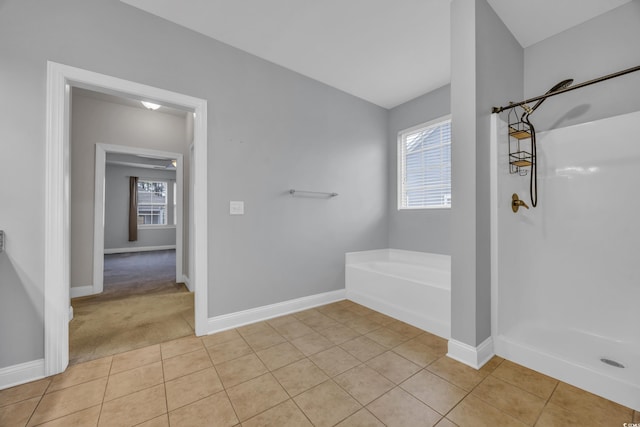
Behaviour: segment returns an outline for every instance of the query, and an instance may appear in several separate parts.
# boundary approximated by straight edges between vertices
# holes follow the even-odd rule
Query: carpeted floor
[[[98,295],[72,299],[74,318],[69,324],[70,342],[70,364],[75,364],[183,337],[194,333],[194,309],[193,296],[184,285],[175,283],[175,250],[105,255],[104,282],[104,292]]]

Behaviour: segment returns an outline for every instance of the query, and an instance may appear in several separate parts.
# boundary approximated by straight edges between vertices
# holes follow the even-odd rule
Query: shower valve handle
[[[524,201],[519,199],[519,197],[515,192],[512,196],[512,201],[511,205],[513,213],[517,213],[520,207],[525,207],[523,208],[529,209],[529,207]]]

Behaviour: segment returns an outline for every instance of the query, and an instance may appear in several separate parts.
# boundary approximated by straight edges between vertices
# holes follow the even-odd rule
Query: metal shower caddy
[[[536,162],[534,156],[531,151],[531,128],[529,124],[524,122],[520,119],[521,115],[517,113],[515,107],[509,111],[508,120],[509,168],[510,174],[517,174],[521,176],[527,175],[528,169]]]

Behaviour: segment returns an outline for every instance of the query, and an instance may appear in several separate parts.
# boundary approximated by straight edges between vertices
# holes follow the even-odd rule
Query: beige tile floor
[[[447,341],[349,301],[336,303],[201,338],[188,337],[76,365],[59,375],[0,391],[0,426],[212,426],[411,426],[614,426],[640,421],[639,413],[576,388],[497,357],[478,371],[445,357]]]

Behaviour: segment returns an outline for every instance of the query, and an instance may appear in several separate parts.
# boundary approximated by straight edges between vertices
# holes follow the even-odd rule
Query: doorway
[[[193,229],[193,275],[190,279],[195,295],[195,335],[207,334],[207,284],[208,280],[207,253],[207,105],[205,100],[65,65],[47,62],[47,111],[45,207],[47,214],[45,226],[45,281],[44,285],[45,315],[45,375],[53,375],[65,371],[69,361],[70,265],[70,208],[69,185],[70,166],[69,149],[70,93],[72,86],[118,96],[150,101],[185,109],[193,112],[194,135],[193,140],[193,212],[189,229]]]
[[[137,135],[137,130],[142,129],[146,139],[155,144],[168,143],[176,149],[188,153],[188,140],[178,137],[188,125],[183,111],[170,111],[164,106],[161,111],[148,111],[138,102],[73,89],[71,191],[72,208],[71,299],[74,315],[69,325],[69,342],[70,364],[75,364],[194,334],[193,295],[185,285],[192,274],[186,269],[188,249],[183,262],[183,247],[188,248],[183,220],[186,214],[186,191],[190,181],[184,179],[188,164],[184,164],[182,153],[122,145],[94,144],[93,140],[107,140],[111,137],[104,131],[118,127],[122,141],[130,140],[125,135]],[[83,264],[87,262],[91,252],[86,248],[93,244],[93,275],[93,286],[76,286],[82,282]],[[89,180],[85,157],[95,148],[95,181],[92,185],[82,181]],[[85,226],[83,216],[90,216],[93,221],[93,243],[90,236],[82,236]],[[130,204],[130,182],[133,176],[138,182],[135,191],[137,202],[132,211]],[[93,187],[94,209],[85,206],[83,199],[92,196],[83,191],[83,187]],[[134,220],[135,236],[129,235],[131,214]]]
[[[104,268],[104,253],[121,253],[131,251],[168,249],[165,244],[158,247],[158,243],[172,243],[153,239],[146,239],[155,245],[149,247],[149,243],[135,244],[124,243],[125,237],[113,239],[118,243],[110,242],[105,250],[105,233],[117,227],[109,226],[105,211],[108,198],[106,197],[107,181],[107,162],[116,168],[121,166],[138,169],[147,167],[151,170],[156,170],[156,165],[168,164],[174,174],[175,190],[168,188],[164,189],[170,197],[175,195],[175,200],[165,200],[165,221],[170,218],[175,227],[174,243],[176,256],[175,263],[175,281],[180,282],[186,282],[189,289],[193,290],[190,286],[190,278],[193,274],[191,270],[183,271],[183,265],[184,229],[183,225],[184,217],[184,189],[183,154],[143,148],[98,143],[95,147],[94,221],[93,226],[94,235],[93,240],[93,285],[92,294],[103,292]],[[140,170],[141,179],[151,182],[163,179],[161,174],[145,173]],[[126,179],[133,173],[131,169],[124,169],[122,175]],[[189,181],[189,193],[191,194],[193,177]],[[157,226],[153,225],[148,231],[158,231]],[[194,255],[187,250],[189,260]],[[174,208],[170,207],[172,201],[175,201]],[[138,227],[150,227],[143,224]],[[158,222],[144,220],[142,222]],[[155,224],[161,226],[167,224]],[[111,232],[110,237],[115,233]]]

